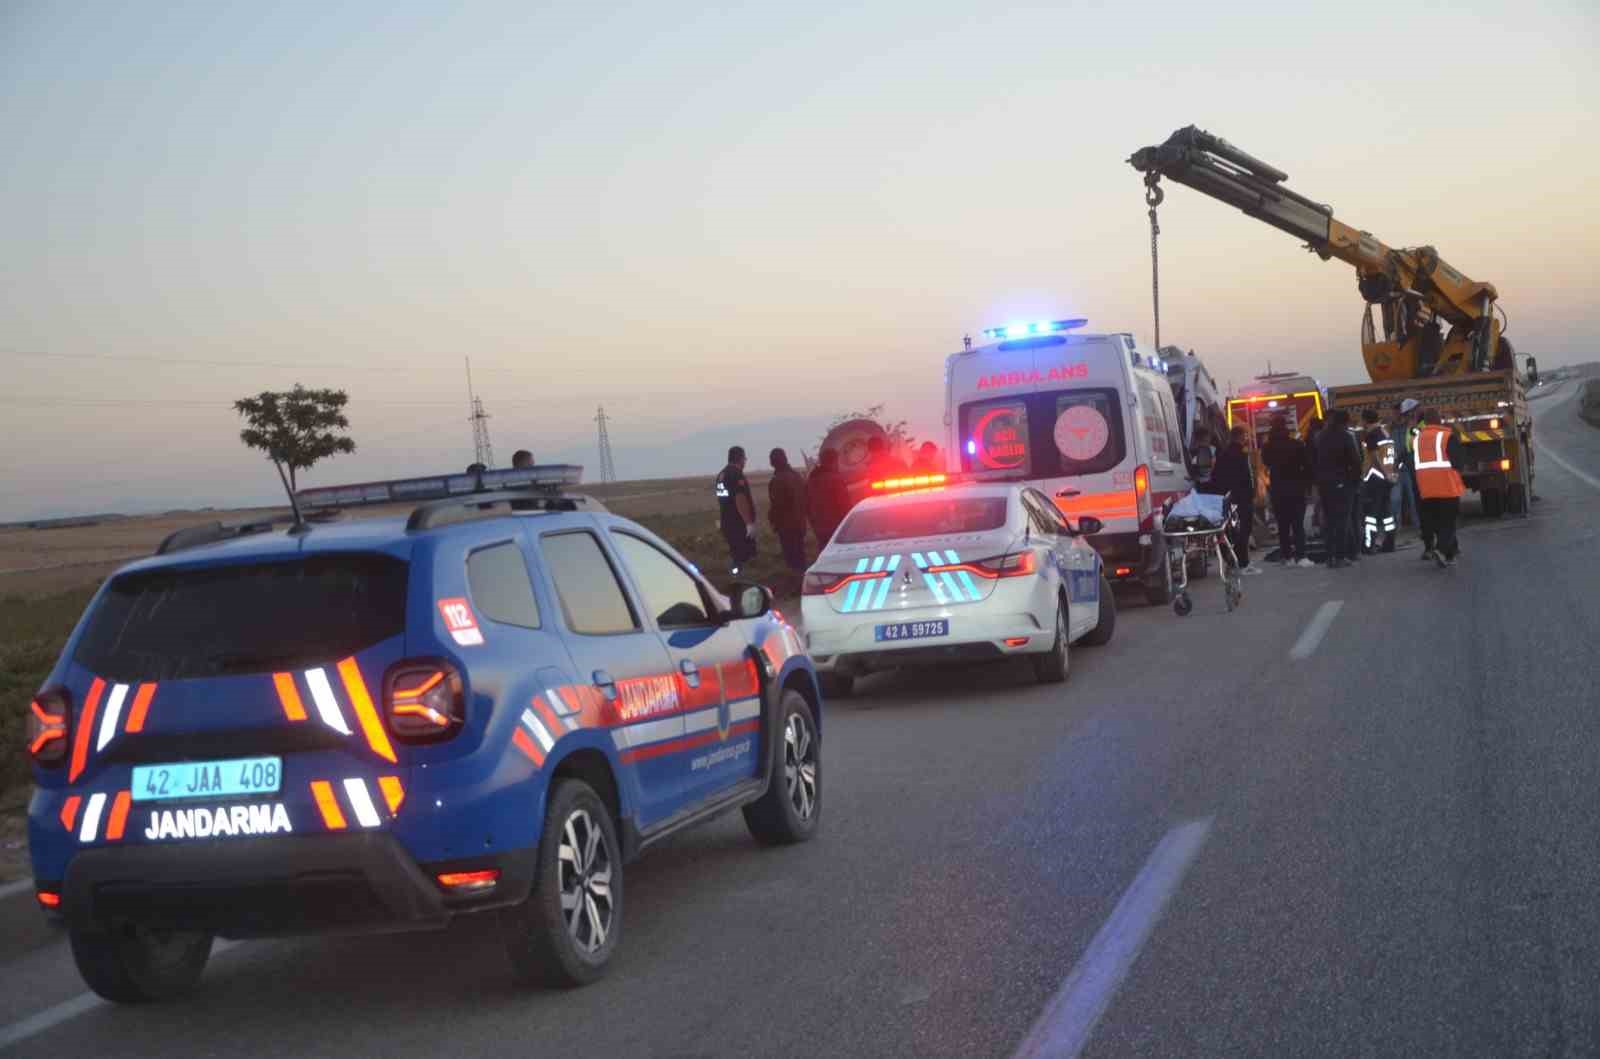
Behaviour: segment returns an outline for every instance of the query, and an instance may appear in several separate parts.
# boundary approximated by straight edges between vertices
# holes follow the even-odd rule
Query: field
[[[165,536],[175,530],[214,521],[244,522],[288,513],[287,509],[242,511],[194,511],[110,520],[94,525],[40,529],[0,528],[0,691],[0,810],[14,809],[26,785],[27,769],[22,746],[23,720],[31,697],[47,674],[96,586],[122,563],[151,554]],[[639,521],[673,544],[719,587],[726,587],[726,549],[717,526],[717,511],[711,476],[587,485],[580,490],[603,501],[613,512]],[[775,538],[763,526],[758,559],[747,568],[747,576],[781,590],[784,575]],[[364,518],[407,513],[410,507],[352,509],[348,517]],[[752,473],[751,481],[759,509],[765,510],[766,477]],[[6,876],[5,851],[0,851],[0,879]],[[0,829],[0,847],[7,843]]]

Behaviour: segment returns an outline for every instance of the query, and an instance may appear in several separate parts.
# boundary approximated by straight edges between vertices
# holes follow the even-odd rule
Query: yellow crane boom
[[[1164,143],[1135,151],[1128,163],[1145,174],[1147,201],[1153,210],[1164,198],[1159,183],[1164,177],[1192,188],[1298,238],[1323,259],[1338,258],[1357,269],[1359,291],[1366,303],[1362,325],[1362,352],[1373,382],[1459,374],[1512,367],[1514,352],[1503,336],[1504,312],[1496,313],[1498,294],[1493,284],[1473,281],[1442,260],[1432,246],[1393,249],[1370,234],[1335,219],[1332,209],[1284,186],[1288,175],[1193,125],[1173,133]]]

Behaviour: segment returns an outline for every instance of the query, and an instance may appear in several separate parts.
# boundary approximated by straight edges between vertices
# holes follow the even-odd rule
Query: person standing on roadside
[[[1415,413],[1420,403],[1414,399],[1407,398],[1396,406],[1389,436],[1394,440],[1397,469],[1397,479],[1391,502],[1391,511],[1398,514],[1400,526],[1410,527],[1419,523],[1418,502],[1414,465],[1414,445],[1416,434]]]
[[[1349,430],[1349,412],[1343,409],[1333,410],[1326,426],[1316,439],[1315,478],[1323,509],[1324,533],[1329,555],[1328,568],[1335,569],[1351,565],[1354,559],[1355,546],[1350,523],[1351,499],[1351,483],[1359,478],[1361,457],[1355,441]]]
[[[839,469],[839,458],[837,450],[825,447],[819,454],[818,465],[811,473],[806,484],[807,511],[812,529],[817,541],[819,552],[826,547],[851,506],[847,480]]]
[[[785,451],[781,448],[773,448],[768,457],[774,473],[769,484],[769,520],[778,539],[786,562],[797,581],[807,567],[805,539],[807,506],[807,489],[805,480],[790,464]]]
[[[1231,429],[1228,445],[1217,458],[1207,492],[1225,495],[1230,499],[1237,513],[1237,525],[1231,542],[1242,574],[1259,574],[1261,569],[1251,563],[1249,553],[1250,536],[1253,524],[1254,512],[1255,479],[1246,445],[1249,432],[1241,425]]]
[[[1306,499],[1312,480],[1310,453],[1306,445],[1290,435],[1285,416],[1273,416],[1267,440],[1262,448],[1262,460],[1269,473],[1269,496],[1279,534],[1279,561],[1286,567],[1310,567],[1315,565],[1307,555],[1305,527]]]
[[[912,473],[916,475],[928,475],[942,473],[944,469],[942,458],[937,445],[931,441],[925,441],[918,449],[911,467]]]
[[[1397,477],[1395,444],[1380,423],[1376,409],[1366,409],[1362,415],[1362,445],[1364,453],[1361,489],[1363,496],[1362,549],[1365,554],[1372,555],[1378,552],[1392,553],[1395,549],[1396,525],[1390,504],[1390,494]]]
[[[1415,467],[1420,502],[1421,532],[1424,549],[1423,559],[1431,559],[1441,568],[1454,567],[1459,550],[1457,540],[1457,524],[1461,496],[1464,492],[1464,484],[1459,472],[1461,461],[1460,442],[1454,430],[1441,424],[1440,412],[1430,408],[1422,413],[1422,426],[1416,440]]]
[[[1356,422],[1352,419],[1346,429],[1352,440],[1357,456],[1354,467],[1349,476],[1349,522],[1348,535],[1353,549],[1348,557],[1353,562],[1359,560],[1362,555],[1361,541],[1364,512],[1364,498],[1361,486],[1362,476],[1362,457],[1363,445],[1361,432]]]
[[[870,482],[905,476],[908,472],[907,466],[890,452],[885,440],[882,436],[872,436],[867,442],[868,457],[865,468]]]
[[[1326,544],[1321,496],[1315,481],[1315,474],[1317,439],[1325,424],[1321,417],[1313,417],[1307,425],[1304,442],[1307,452],[1308,463],[1312,470],[1312,484],[1307,493],[1308,507],[1310,514],[1311,538],[1320,539]]]
[[[715,494],[720,508],[720,526],[730,553],[730,571],[733,576],[738,576],[742,567],[757,554],[756,536],[757,524],[752,494],[743,470],[746,463],[746,455],[742,446],[731,446],[728,452],[728,463],[717,476],[715,482]]]

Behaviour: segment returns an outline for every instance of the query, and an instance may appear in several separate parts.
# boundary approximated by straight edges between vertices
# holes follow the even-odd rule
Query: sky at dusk
[[[745,443],[758,465],[771,445],[810,446],[831,414],[882,402],[925,436],[939,429],[942,362],[968,332],[1014,319],[1085,315],[1093,328],[1151,337],[1149,234],[1140,180],[1126,156],[1193,122],[1289,173],[1289,185],[1394,246],[1430,243],[1467,276],[1497,284],[1517,347],[1548,367],[1594,359],[1600,224],[1589,196],[1600,155],[1600,10],[1592,2],[1409,4],[944,3],[904,0],[848,4],[368,3],[0,3],[0,518],[273,501],[279,485],[267,462],[240,446],[234,398],[294,384],[347,389],[357,450],[305,475],[308,486],[461,469],[473,457],[462,360],[469,355],[502,465],[515,447],[597,468],[593,415],[605,403],[621,477],[715,472],[727,443]],[[1304,369],[1330,384],[1362,381],[1354,273],[1228,208],[1171,184],[1162,211],[1162,340],[1197,350],[1219,380],[1242,383],[1267,367]]]

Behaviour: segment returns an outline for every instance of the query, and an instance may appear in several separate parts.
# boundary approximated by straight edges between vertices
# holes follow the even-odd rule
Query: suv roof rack
[[[409,517],[406,526],[407,531],[418,531],[476,519],[499,517],[521,511],[571,512],[576,511],[607,511],[603,504],[588,495],[555,493],[540,489],[487,491],[486,492],[434,501],[418,506]]]
[[[233,525],[225,525],[219,521],[188,527],[175,531],[162,540],[155,553],[159,556],[240,537],[269,532],[274,528],[275,522],[269,519],[255,522]]]

